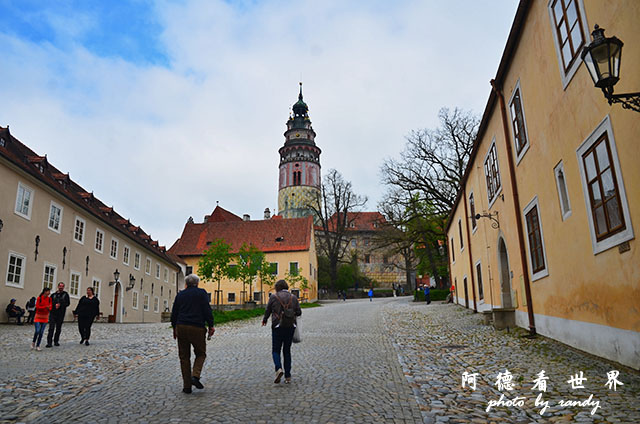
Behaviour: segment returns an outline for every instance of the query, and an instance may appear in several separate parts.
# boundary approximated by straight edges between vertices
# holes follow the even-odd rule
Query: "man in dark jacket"
[[[59,342],[61,330],[67,308],[70,304],[69,294],[64,290],[65,284],[61,282],[58,285],[58,291],[52,294],[51,297],[53,306],[49,316],[49,329],[47,339],[47,343],[45,347],[50,348],[52,347],[52,340],[56,346],[59,346]],[[54,329],[55,331],[55,338],[54,335]]]
[[[280,383],[283,373],[287,384],[291,382],[291,347],[294,333],[297,322],[296,317],[301,316],[301,309],[297,297],[288,291],[288,285],[285,280],[280,280],[275,284],[276,294],[270,297],[266,309],[262,322],[262,326],[266,326],[269,316],[271,316],[272,338],[272,354],[276,372],[274,383]],[[293,311],[294,318],[288,319],[285,312],[287,310]],[[284,357],[284,372],[283,372],[280,355],[281,349]]]
[[[23,316],[25,312],[23,309],[16,305],[16,299],[11,299],[9,304],[7,305],[6,310],[7,313],[9,317],[13,317],[17,318],[17,323],[18,325],[22,325],[21,319]]]
[[[183,393],[192,393],[192,385],[199,389],[205,388],[200,381],[201,373],[206,356],[206,339],[207,331],[205,327],[205,322],[208,326],[208,337],[210,338],[215,332],[212,312],[207,293],[204,289],[198,288],[199,279],[195,274],[190,274],[185,279],[185,289],[179,292],[176,297],[172,308],[171,321],[173,329],[173,337],[177,340],[183,380]],[[195,358],[192,370],[190,361],[191,345],[194,349]]]

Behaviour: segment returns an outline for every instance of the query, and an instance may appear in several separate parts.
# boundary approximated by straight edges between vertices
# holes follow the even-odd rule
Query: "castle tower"
[[[303,100],[302,89],[302,83],[300,83],[300,91],[297,102],[293,105],[292,114],[287,122],[287,129],[284,134],[286,143],[279,150],[280,157],[279,174],[278,214],[286,218],[297,218],[312,215],[313,211],[308,205],[315,201],[320,194],[320,159],[321,149],[316,146],[315,141],[316,134],[312,127],[308,112],[308,107]]]

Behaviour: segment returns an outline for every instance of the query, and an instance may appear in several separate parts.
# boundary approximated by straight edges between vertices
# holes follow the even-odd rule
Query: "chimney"
[[[266,220],[270,219],[271,215],[270,217],[270,210],[267,206],[267,208],[265,208],[264,213],[264,219]]]
[[[250,215],[248,214],[244,214],[243,217],[243,221],[250,221]]]

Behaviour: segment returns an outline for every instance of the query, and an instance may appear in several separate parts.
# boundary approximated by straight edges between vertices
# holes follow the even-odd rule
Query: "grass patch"
[[[323,306],[319,303],[317,302],[313,302],[311,303],[301,303],[300,305],[302,309],[309,308],[319,307]]]
[[[262,316],[265,312],[265,308],[258,308],[254,309],[242,309],[227,311],[220,311],[214,310],[213,313],[215,325],[217,325],[232,321],[250,319],[256,317]]]

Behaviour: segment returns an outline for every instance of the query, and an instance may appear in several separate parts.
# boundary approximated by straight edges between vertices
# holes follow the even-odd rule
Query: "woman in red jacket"
[[[35,328],[31,349],[41,350],[40,344],[47,324],[49,320],[49,314],[52,308],[52,301],[49,296],[50,292],[50,288],[44,288],[42,292],[36,301],[36,310],[34,322]]]

